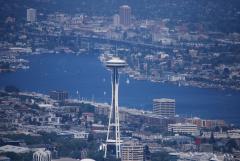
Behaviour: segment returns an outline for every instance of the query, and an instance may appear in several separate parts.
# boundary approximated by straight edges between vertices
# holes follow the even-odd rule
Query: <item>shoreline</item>
[[[154,76],[145,75],[141,73],[137,70],[131,69],[133,68],[128,67],[123,73],[127,74],[129,78],[132,78],[136,80],[144,80],[156,83],[168,83],[180,86],[201,88],[202,89],[213,89],[223,91],[233,91],[240,92],[240,88],[228,87],[222,86],[224,85],[215,84],[211,83],[211,84],[199,81],[187,80],[181,80],[171,81],[170,79],[153,77]],[[77,56],[86,55],[84,54],[89,54],[89,51],[85,50],[80,50],[77,52],[75,52],[69,49],[65,49],[62,51],[46,49],[39,48],[34,52],[18,52],[14,54],[18,54],[14,59],[14,61],[19,61],[20,64],[12,67],[8,69],[0,69],[0,74],[2,73],[15,72],[20,69],[26,70],[30,68],[28,60],[23,59],[22,56],[30,56],[48,54],[55,54],[53,55],[62,54],[71,54]],[[102,63],[104,63],[108,58],[112,56],[110,53],[110,55],[103,53],[107,51],[100,51],[98,54],[98,60]],[[170,75],[167,76],[170,77]]]
[[[33,91],[21,91],[17,94],[20,96],[30,96],[36,98],[45,100],[45,103],[41,104],[38,105],[42,107],[43,108],[59,108],[53,104],[58,103],[58,101],[51,99],[49,95],[46,94]],[[135,107],[123,106],[119,106],[119,112],[126,112],[130,114],[137,115],[145,115],[149,117],[158,117],[163,118],[163,116],[158,116],[154,114],[153,113],[152,111]],[[71,103],[80,103],[87,104],[91,105],[95,107],[99,107],[110,108],[111,104],[110,104],[106,102],[98,102],[85,99],[80,99],[82,100],[75,98],[69,98],[64,101]],[[224,120],[228,125],[232,124],[231,122],[227,122],[226,120],[218,118],[210,118],[206,117],[190,116],[192,117],[185,116],[182,114],[176,114],[174,118],[192,119],[195,118],[203,119],[208,120]],[[5,91],[1,89],[0,88],[0,93],[5,93],[12,94],[10,93]],[[238,127],[238,124],[237,125]]]
[[[129,107],[134,107],[140,109],[145,109],[149,110],[152,106],[151,102],[152,98],[164,97],[171,98],[176,98],[178,103],[177,110],[180,115],[189,116],[192,114],[199,117],[204,118],[227,118],[227,120],[231,116],[236,119],[235,113],[231,114],[231,109],[236,109],[236,105],[238,105],[238,100],[236,100],[240,92],[234,91],[221,90],[213,89],[204,89],[188,86],[183,86],[179,87],[175,84],[169,83],[170,82],[159,83],[157,82],[153,83],[147,80],[137,81],[130,77],[130,85],[129,87],[125,81],[127,77],[125,74],[122,84],[125,90],[131,86],[136,87],[135,85],[144,89],[148,88],[150,93],[148,98],[145,97],[144,94],[140,94],[140,95],[133,91],[129,93],[130,98],[121,98],[120,104]],[[62,86],[49,86],[46,88],[42,88],[42,86],[35,86],[36,88],[29,87],[24,85],[25,83],[23,82],[20,89],[28,91],[35,91],[47,94],[50,89],[66,88],[72,98],[77,98],[76,91],[77,90],[81,91],[81,96],[90,99],[94,97],[97,102],[106,102],[103,100],[108,100],[109,96],[109,89],[104,86],[110,86],[104,83],[98,83],[97,87],[100,85],[105,87],[102,89],[95,92],[91,87],[87,92],[86,88],[81,85],[71,86],[68,89],[68,86],[60,87]],[[51,63],[55,62],[57,56],[61,60],[67,61],[66,58],[75,59],[75,56],[72,54],[61,54],[57,55],[49,54],[36,57],[32,55],[28,55],[32,63],[32,59],[37,61],[38,59],[43,58],[44,62],[50,58]],[[96,68],[103,67],[104,65],[96,59],[98,54],[93,55],[95,56],[89,55],[82,56],[85,58],[78,57],[79,60],[90,60],[97,63]],[[16,76],[20,77],[21,73],[25,73],[23,77],[28,77],[29,74],[33,74],[36,76],[40,74],[45,77],[44,73],[47,72],[48,68],[44,69],[43,73],[35,74],[37,72],[32,70],[30,67],[31,73],[26,71],[22,70]],[[217,112],[217,108],[221,108],[220,114],[213,114],[203,113],[206,111],[206,107],[211,108],[212,112]],[[105,74],[107,72],[102,69],[96,73],[104,73],[98,78],[100,82],[107,78]],[[204,96],[202,98],[202,94],[211,97],[216,101],[208,101],[204,104],[204,99],[209,99]],[[86,83],[88,76],[82,81],[81,77],[78,77],[79,83]],[[223,101],[227,102],[232,100],[236,103],[233,103],[228,107],[227,103],[218,103]],[[8,86],[8,77],[5,77],[3,84]],[[157,88],[163,90],[167,90],[167,93],[163,92],[159,92],[155,90]],[[188,100],[188,94],[193,94],[192,99]],[[223,110],[227,110],[230,109],[230,113],[224,114]],[[46,77],[43,81],[47,84],[48,77]],[[104,91],[108,91],[106,96],[102,94]],[[187,95],[182,96],[181,92],[186,92]],[[76,74],[80,74],[77,70],[72,71]],[[41,70],[41,66],[37,65],[37,69]],[[61,76],[61,72],[58,72],[57,77]],[[201,101],[198,101],[198,93],[199,95]],[[66,74],[62,73],[66,76],[70,74],[67,72]],[[172,94],[169,90],[173,90],[172,92],[177,92]],[[200,110],[202,105],[206,106]],[[14,82],[14,77],[12,82],[13,86],[15,81]],[[78,68],[82,69],[82,64]],[[79,62],[78,59],[75,63],[75,64]],[[68,71],[73,69],[67,69]],[[24,78],[22,81],[26,81]],[[50,71],[50,73],[55,71]],[[95,82],[93,81],[91,84]]]
[[[139,71],[132,69],[129,66],[127,69],[123,71],[123,73],[129,75],[127,76],[136,80],[144,80],[156,83],[167,83],[180,86],[191,87],[199,88],[204,89],[212,89],[224,91],[233,91],[240,92],[240,87],[239,89],[226,87],[219,87],[218,85],[208,84],[203,82],[189,81],[182,81],[184,80],[178,81],[162,80],[152,77],[141,74]],[[100,62],[104,63],[103,64],[108,60],[110,56],[103,54],[102,53],[99,57]]]

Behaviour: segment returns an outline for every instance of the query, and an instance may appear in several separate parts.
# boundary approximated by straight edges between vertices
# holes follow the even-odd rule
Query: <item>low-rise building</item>
[[[169,124],[168,127],[168,131],[171,132],[176,133],[191,134],[193,135],[197,133],[198,131],[197,125],[189,123],[178,123],[174,124]]]
[[[192,117],[194,118],[188,118],[187,121],[188,122],[196,125],[200,128],[213,128],[217,126],[224,126],[227,124],[223,121],[225,120],[209,120],[203,119],[196,117]]]
[[[140,142],[130,141],[126,141],[128,142],[124,142],[122,146],[121,153],[121,160],[124,161],[143,161],[144,159],[144,148],[143,144],[139,143]]]
[[[99,104],[95,106],[95,111],[94,112],[99,115],[101,115],[108,116],[110,108],[111,107],[107,104]]]
[[[202,152],[213,152],[213,146],[214,145],[210,144],[204,143],[206,144],[200,144],[199,151]]]
[[[219,139],[230,138],[235,139],[239,139],[240,137],[240,130],[229,130],[226,132],[221,132],[223,131],[217,132],[213,132],[213,134],[214,138]],[[207,138],[207,139],[211,138],[211,136],[212,132],[202,132],[202,133],[201,137],[203,138]]]
[[[202,133],[201,137],[203,138],[207,138],[207,139],[211,138],[212,133],[213,133],[214,138],[219,139],[227,138],[228,136],[229,135],[225,132],[203,132]]]
[[[49,93],[50,97],[51,98],[58,101],[65,101],[63,100],[68,99],[68,92],[64,91],[50,91],[50,95]]]
[[[107,127],[101,124],[92,124],[92,131],[95,133],[106,133],[107,131]]]
[[[80,131],[76,131],[73,130],[69,131],[64,131],[57,134],[60,136],[64,136],[77,139],[84,139],[84,140],[88,139],[89,133],[82,131],[78,132]]]
[[[133,132],[132,135],[133,137],[140,138],[142,140],[161,140],[162,139],[162,135],[160,134],[152,134],[141,132]]]
[[[89,112],[84,112],[86,113],[82,113],[82,119],[83,119],[88,122],[94,122],[94,114]]]
[[[89,133],[85,132],[74,132],[74,138],[79,139],[88,139]]]
[[[0,156],[0,161],[10,161],[12,160],[8,157],[4,156]]]
[[[0,148],[0,153],[12,152],[17,154],[26,153],[30,152],[30,149],[26,147],[15,146],[11,145],[6,145],[1,147]]]
[[[195,160],[208,161],[213,161],[229,159],[229,157],[230,157],[232,156],[227,156],[223,154],[218,154],[203,152],[179,152],[175,153],[170,153],[169,156],[170,154],[170,159],[171,161],[184,160],[192,160],[197,161]]]

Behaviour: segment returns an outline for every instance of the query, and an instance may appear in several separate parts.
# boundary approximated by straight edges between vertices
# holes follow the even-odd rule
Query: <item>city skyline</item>
[[[169,160],[173,161],[184,160],[210,160],[235,161],[240,159],[240,112],[239,108],[240,88],[240,3],[236,0],[220,0],[216,2],[204,0],[194,1],[190,0],[180,1],[154,0],[150,2],[145,0],[135,0],[131,1],[119,0],[90,1],[86,0],[31,0],[23,1],[13,0],[0,2],[1,6],[0,27],[0,115],[0,161],[74,161],[78,160],[87,161],[150,161]]]

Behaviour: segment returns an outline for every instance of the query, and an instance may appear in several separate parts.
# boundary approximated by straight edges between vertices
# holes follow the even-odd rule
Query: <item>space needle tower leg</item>
[[[115,111],[115,136],[116,152],[116,158],[121,158],[120,147],[120,132],[119,117],[118,101],[118,92],[119,82],[119,78],[118,69],[116,68],[114,68],[114,78],[115,76],[114,80],[115,92],[114,91],[115,99],[115,107],[114,105]]]

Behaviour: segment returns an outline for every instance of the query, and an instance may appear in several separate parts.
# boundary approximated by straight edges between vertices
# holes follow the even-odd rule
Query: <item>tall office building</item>
[[[106,159],[108,149],[112,152],[114,147],[115,149],[116,158],[121,158],[121,141],[120,134],[119,117],[118,100],[119,74],[118,72],[119,68],[123,68],[127,65],[125,61],[120,59],[120,58],[115,57],[110,60],[106,62],[106,66],[112,70],[112,100],[109,117],[109,121],[107,135],[104,158],[105,157]],[[113,148],[109,148],[109,146],[113,146]]]
[[[115,26],[119,26],[120,24],[120,18],[119,14],[115,14],[113,17],[113,25]]]
[[[127,5],[122,5],[124,6],[120,6],[119,12],[120,16],[120,24],[124,26],[129,26],[131,23],[131,8]]]
[[[31,9],[27,9],[27,21],[30,22],[35,22],[37,19],[36,15],[37,13],[36,9],[30,8]]]
[[[159,115],[167,117],[174,117],[175,115],[175,99],[172,99],[163,98],[159,99],[154,99],[153,102],[153,113]]]
[[[137,142],[131,141],[127,141],[129,142],[125,142],[122,146],[121,151],[122,156],[121,154],[121,160],[124,161],[143,161],[144,159],[144,148],[143,144]]]

